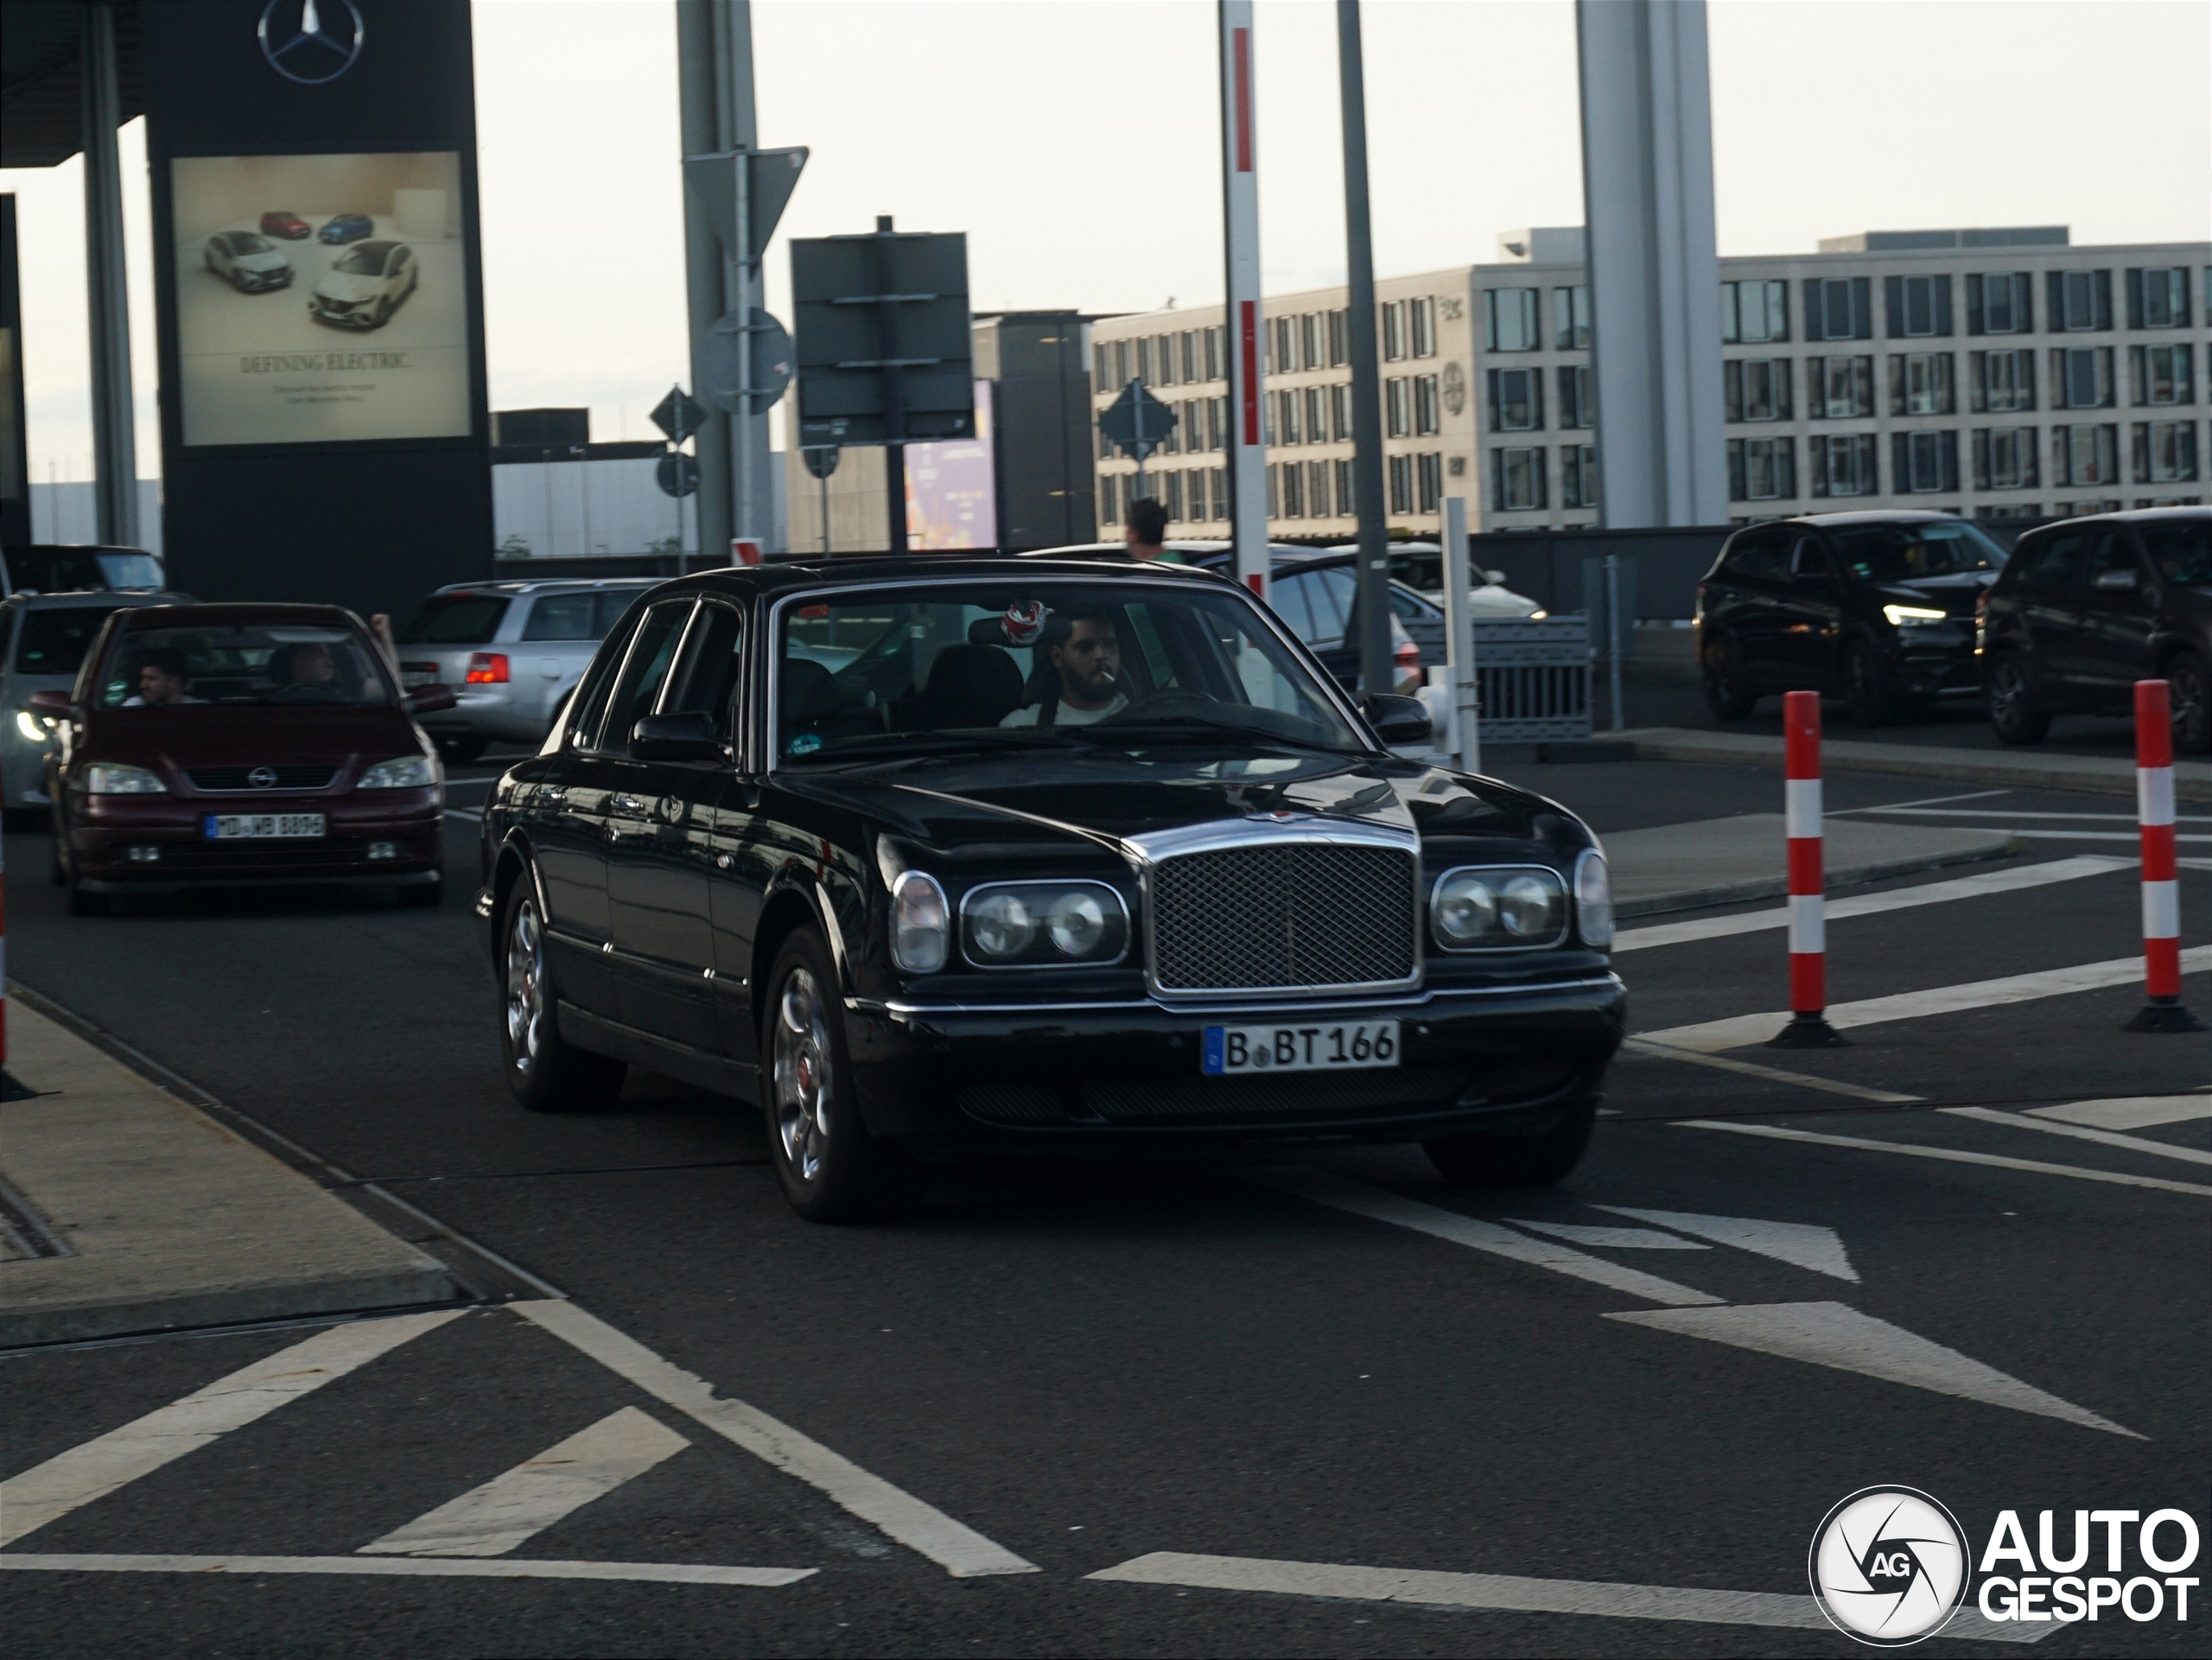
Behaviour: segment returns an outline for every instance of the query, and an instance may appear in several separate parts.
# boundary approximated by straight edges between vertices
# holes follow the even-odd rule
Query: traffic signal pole
[[[1217,25],[1221,83],[1227,375],[1230,389],[1228,431],[1224,434],[1236,574],[1263,601],[1268,595],[1269,569],[1262,391],[1261,270],[1255,141],[1253,0],[1218,0]]]
[[[1363,92],[1363,67],[1358,0],[1338,0],[1338,13],[1348,265],[1348,291],[1354,445],[1354,491],[1357,523],[1360,684],[1369,695],[1389,692],[1395,682],[1389,606],[1389,569],[1384,512],[1376,306],[1375,294]]]

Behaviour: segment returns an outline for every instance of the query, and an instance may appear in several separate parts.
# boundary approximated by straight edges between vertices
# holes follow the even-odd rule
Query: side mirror
[[[2121,568],[2101,571],[2094,579],[2094,587],[2103,591],[2133,591],[2139,587],[2139,575],[2133,569]]]
[[[710,716],[702,711],[645,716],[636,722],[631,734],[630,754],[635,759],[667,761],[704,761],[721,760],[723,750]]]
[[[403,699],[403,708],[412,716],[454,709],[457,703],[457,695],[454,688],[448,684],[435,683],[419,687],[405,694]]]
[[[32,692],[27,701],[28,709],[36,713],[59,718],[66,718],[73,712],[70,694],[58,690],[43,690]]]
[[[1392,747],[1430,744],[1433,736],[1431,719],[1427,709],[1418,698],[1392,694],[1370,694],[1361,699],[1361,712],[1384,745]]]

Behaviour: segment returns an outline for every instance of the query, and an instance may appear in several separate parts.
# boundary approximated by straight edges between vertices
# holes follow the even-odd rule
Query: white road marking
[[[2060,1399],[1962,1354],[1839,1302],[1813,1302],[1615,1313],[1605,1318],[1687,1335],[2069,1422],[2135,1439],[2146,1439],[2087,1409]]]
[[[2212,1096],[2199,1094],[2110,1098],[2029,1108],[2030,1116],[2116,1131],[2142,1129],[2212,1117]]]
[[[773,1587],[790,1585],[819,1572],[814,1568],[780,1568],[673,1563],[580,1561],[518,1559],[493,1561],[438,1558],[334,1556],[52,1554],[0,1554],[0,1569],[22,1571],[251,1574],[308,1574],[607,1580]]]
[[[1681,1061],[1881,1104],[1902,1104],[1919,1102],[1925,1097],[1876,1089],[1844,1081],[1804,1074],[1725,1055],[1675,1048],[1642,1037],[1630,1037],[1624,1040],[1624,1047],[1652,1056]]]
[[[1037,1568],[968,1527],[745,1402],[716,1396],[710,1383],[667,1361],[571,1301],[525,1301],[507,1307],[647,1392],[760,1459],[816,1487],[840,1506],[960,1578],[1038,1572]]]
[[[2135,861],[2091,855],[2018,866],[1891,892],[1828,900],[1825,917],[1832,921],[2010,892],[2132,868]],[[1698,919],[1631,929],[1618,935],[1611,949],[1615,953],[1782,928],[1789,919],[1788,906],[1733,915]]]
[[[1957,1149],[1806,1131],[1774,1126],[1712,1120],[1675,1120],[1679,1125],[1792,1142],[1864,1149],[1945,1161],[1967,1163],[2212,1198],[2212,1186]]]
[[[1850,1262],[1842,1240],[1834,1230],[1821,1225],[1598,1205],[1597,1208],[1758,1254],[1821,1274],[1856,1283],[1861,1277]]]
[[[68,1450],[0,1484],[0,1546],[12,1543],[48,1523],[240,1428],[457,1317],[465,1310],[445,1310],[339,1325],[245,1366],[165,1407]]]
[[[2013,793],[2010,788],[2005,788],[1921,798],[1883,807],[1868,807],[1833,810],[1826,816],[1832,817],[1888,811],[1896,811],[1956,801],[1986,798]]]
[[[1833,1005],[1825,1013],[1831,1026],[1841,1029],[2004,1005],[2141,982],[2144,959],[2139,955]],[[1764,1043],[1790,1019],[1787,1011],[1743,1015],[1639,1034],[1645,1041],[1676,1049],[1709,1053]],[[2188,948],[2180,953],[2183,973],[2212,970],[2212,945]]]
[[[1914,805],[1853,809],[1859,813],[1889,813],[1918,817],[1932,817],[2113,822],[2133,824],[2138,822],[2136,814],[2118,812],[2044,811],[2023,810],[1964,809],[1936,810]],[[2177,822],[2212,824],[2212,817],[2197,816],[2181,818]]]
[[[2212,1152],[2124,1135],[2096,1128],[2035,1118],[2025,1114],[1976,1107],[1941,1108],[1946,1114],[2044,1133],[2067,1136],[2145,1154],[2212,1166]]]
[[[1365,1567],[1157,1551],[1085,1576],[1091,1580],[1397,1603],[1416,1606],[1578,1615],[1821,1631],[1833,1630],[1810,1596]],[[1967,1609],[1946,1627],[1943,1636],[2031,1644],[2056,1627],[1993,1623]]]
[[[1571,1224],[1510,1218],[1506,1218],[1513,1226],[1555,1237],[1573,1244],[1597,1249],[1709,1250],[1709,1244],[1649,1229]]]
[[[2025,839],[2090,841],[2139,844],[2139,831],[2101,831],[2057,830],[2040,830],[2005,827],[2002,833]],[[2180,834],[2173,837],[2177,844],[2212,844],[2212,835]],[[1994,827],[1967,826],[1961,829],[1989,828],[1995,833]]]
[[[1583,1280],[1649,1301],[1673,1306],[1700,1306],[1721,1302],[1719,1297],[1468,1217],[1319,1169],[1286,1167],[1243,1172],[1248,1180],[1326,1206]]]
[[[634,1407],[626,1407],[524,1463],[359,1549],[362,1554],[486,1557],[510,1553],[536,1534],[688,1447],[690,1441]]]

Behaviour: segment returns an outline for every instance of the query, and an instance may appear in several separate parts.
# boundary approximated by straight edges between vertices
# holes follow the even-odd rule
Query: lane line
[[[2113,1130],[2130,1130],[2194,1121],[2212,1116],[2212,1095],[2195,1094],[2096,1099],[2031,1108],[2026,1110],[2036,1117]]]
[[[510,1553],[540,1531],[654,1467],[692,1443],[636,1407],[626,1407],[515,1467],[360,1548],[361,1554],[486,1557]]]
[[[0,1547],[8,1544],[324,1386],[467,1312],[454,1309],[354,1322],[328,1329],[223,1377],[173,1403],[70,1449],[0,1483]]]
[[[1890,813],[1919,817],[2080,820],[2136,824],[2138,817],[2133,813],[1984,809],[1972,810],[1957,809],[1937,810],[1916,805],[1903,805],[1894,807],[1863,808],[1851,811],[1865,813]],[[2212,816],[2182,816],[2175,822],[2185,824],[2212,824]]]
[[[1651,1229],[1567,1224],[1549,1221],[1510,1218],[1505,1218],[1513,1227],[1558,1238],[1573,1245],[1607,1250],[1711,1250],[1710,1243]]]
[[[1706,1293],[1540,1239],[1325,1171],[1300,1167],[1239,1172],[1250,1181],[1323,1205],[1580,1279],[1652,1301],[1676,1307],[1713,1305],[1724,1301]]]
[[[1038,1572],[1036,1566],[742,1400],[717,1396],[709,1383],[666,1360],[570,1301],[523,1301],[507,1307],[658,1399],[763,1460],[798,1478],[896,1541],[963,1578]]]
[[[2140,843],[2139,831],[2101,831],[2028,829],[2006,827],[1963,826],[1962,829],[1987,829],[1992,834],[2001,833],[2025,839],[2089,841],[2119,843],[2135,844]],[[2212,843],[2212,835],[2177,835],[2174,839],[2177,843],[2194,844]]]
[[[1868,807],[1832,810],[1824,816],[1829,817],[1885,811],[1900,811],[1962,800],[1982,799],[2014,793],[2009,787],[1985,791],[1917,798],[1885,808]]]
[[[1594,1207],[1760,1255],[1814,1272],[1855,1283],[1861,1280],[1837,1231],[1825,1225],[1602,1205]]]
[[[1678,1048],[1643,1037],[1630,1037],[1624,1040],[1624,1047],[1662,1059],[1681,1061],[1881,1104],[1916,1103],[1926,1097],[1872,1088],[1844,1081],[1815,1077],[1728,1056]]]
[[[1157,1551],[1085,1576],[1090,1580],[1396,1603],[1427,1607],[1577,1615],[1832,1631],[1811,1596],[1379,1568]],[[1945,1628],[1944,1636],[2031,1644],[2054,1628],[1992,1623],[1967,1609]]]
[[[2144,960],[2139,953],[2124,957],[1831,1005],[1826,1014],[1831,1026],[1841,1029],[2012,1004],[2141,982]],[[1765,1043],[1790,1019],[1787,1011],[1745,1015],[1638,1034],[1646,1043],[1708,1053]],[[2180,953],[2182,972],[2199,972],[2212,968],[2212,945],[2191,947]]]
[[[1880,894],[1829,900],[1825,915],[1832,921],[2010,892],[2133,868],[2136,862],[2108,855],[2084,855],[2035,864],[2024,865]],[[1617,935],[1611,950],[1614,953],[1783,928],[1790,915],[1787,906],[1730,916],[1706,918],[1632,929]]]
[[[810,1577],[820,1570],[671,1563],[615,1562],[511,1559],[501,1561],[406,1557],[45,1554],[0,1554],[0,1569],[42,1572],[168,1573],[263,1575],[303,1574],[607,1580],[778,1587]]]
[[[1698,1119],[1672,1120],[1681,1126],[1807,1143],[1865,1149],[1944,1161],[1967,1163],[2212,1198],[2211,1186],[1957,1149],[1915,1145],[1867,1138],[1844,1136],[1771,1126]]]
[[[2133,1136],[2097,1128],[2034,1117],[2025,1114],[1979,1107],[1954,1107],[1939,1109],[1947,1114],[2039,1132],[2072,1137],[2140,1154],[2212,1167],[2212,1152]]]

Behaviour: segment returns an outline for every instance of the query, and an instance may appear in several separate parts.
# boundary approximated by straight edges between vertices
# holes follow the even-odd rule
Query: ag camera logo
[[[1871,1487],[1852,1494],[1833,1508],[1816,1530],[1808,1559],[1813,1594],[1824,1616],[1848,1637],[1872,1646],[1903,1648],[1940,1632],[1967,1600],[1970,1558],[1964,1532],[1948,1510],[1928,1494],[1904,1487]]]

